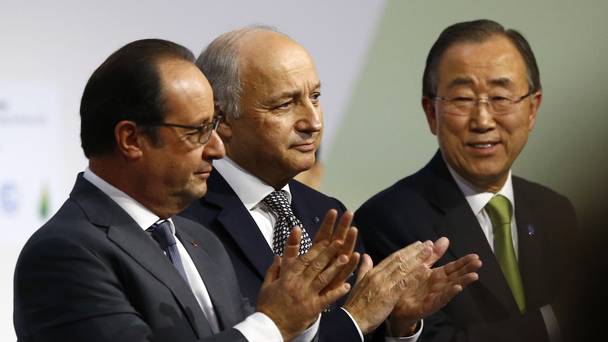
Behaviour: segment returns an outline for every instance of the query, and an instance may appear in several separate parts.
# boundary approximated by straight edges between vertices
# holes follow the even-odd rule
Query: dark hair
[[[534,92],[542,89],[540,79],[539,71],[534,54],[528,42],[521,33],[512,29],[506,29],[498,23],[491,20],[483,19],[473,21],[456,23],[443,30],[429,52],[423,76],[423,86],[422,95],[431,98],[436,97],[437,77],[438,79],[437,71],[440,61],[444,53],[448,48],[457,43],[470,42],[483,42],[494,36],[499,35],[506,37],[512,42],[519,52],[523,59],[527,69],[527,75],[530,91]]]
[[[145,39],[132,42],[124,46],[112,54],[97,68],[88,81],[81,100],[80,112],[81,120],[81,142],[84,153],[87,158],[112,152],[115,146],[114,129],[118,122],[124,120],[130,120],[140,124],[143,130],[150,136],[154,143],[159,143],[157,128],[153,125],[162,122],[164,114],[164,103],[161,90],[161,82],[157,68],[158,62],[168,59],[174,59],[194,62],[194,57],[191,51],[184,47],[175,43],[158,39]]]

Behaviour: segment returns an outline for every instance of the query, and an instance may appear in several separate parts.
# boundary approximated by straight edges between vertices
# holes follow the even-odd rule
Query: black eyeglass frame
[[[214,131],[216,131],[223,118],[220,114],[214,118],[212,122],[200,124],[195,126],[189,125],[178,124],[165,122],[161,122],[156,124],[149,124],[149,126],[160,126],[182,128],[184,129],[195,130],[198,132],[198,138],[196,142],[202,145],[207,143],[210,139]]]
[[[529,90],[527,93],[515,99],[504,98],[509,101],[511,107],[519,103],[536,92],[535,90]],[[432,100],[438,100],[450,103],[453,103],[457,97],[450,98],[439,96],[435,96]],[[492,109],[492,113],[497,114],[505,114],[509,112],[502,113],[494,111],[490,99],[486,98],[485,101],[489,109]],[[476,107],[478,106],[482,98],[475,98],[474,102]]]

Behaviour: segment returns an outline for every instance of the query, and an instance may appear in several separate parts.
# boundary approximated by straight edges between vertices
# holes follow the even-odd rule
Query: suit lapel
[[[537,306],[547,304],[542,301],[548,292],[544,289],[543,285],[544,263],[542,249],[542,245],[538,238],[541,229],[547,229],[541,223],[534,219],[534,211],[533,202],[529,200],[532,196],[527,195],[523,186],[517,177],[513,177],[513,182],[515,201],[515,216],[518,233],[518,261],[521,275],[524,286],[526,301],[528,307]]]
[[[313,240],[320,226],[322,218],[315,214],[315,212],[310,205],[314,201],[310,201],[304,198],[302,193],[299,189],[299,185],[294,181],[290,181],[290,190],[292,198],[291,205],[295,216],[301,221],[304,228],[307,232],[312,241]]]
[[[107,227],[108,238],[163,284],[171,291],[182,308],[195,333],[199,336],[209,336],[211,332],[206,322],[200,319],[203,314],[191,290],[175,268],[149,236],[133,220],[124,210],[102,192],[79,175],[75,188],[70,195],[83,209],[93,224],[100,226]]]
[[[217,216],[219,222],[236,243],[257,272],[262,280],[265,276],[266,272],[272,263],[274,257],[273,253],[265,239],[248,211],[228,184],[220,174],[214,170],[211,175],[208,181],[209,190],[203,200],[216,205],[219,209]]]
[[[230,300],[230,296],[220,278],[215,275],[220,273],[221,265],[217,264],[211,256],[206,252],[208,241],[197,241],[184,231],[178,228],[177,233],[178,237],[193,260],[196,267],[203,280],[210,297],[220,325],[220,330],[224,330],[227,327],[231,327],[238,315],[229,304]],[[180,221],[177,217],[174,222]]]
[[[451,176],[439,152],[438,152],[426,168],[427,180],[425,187],[429,200],[443,214],[434,225],[438,236],[446,236],[450,241],[450,246],[448,251],[455,259],[471,253],[477,253],[484,264],[478,271],[480,285],[488,289],[504,307],[511,311],[518,309],[498,263],[491,249],[480,225],[462,193]]]

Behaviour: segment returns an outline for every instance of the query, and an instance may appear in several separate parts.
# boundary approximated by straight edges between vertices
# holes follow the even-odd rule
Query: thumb
[[[363,279],[368,272],[372,269],[373,269],[373,262],[371,258],[368,254],[363,254],[361,264],[357,273],[357,276],[355,284],[359,283],[361,279]]]
[[[277,256],[274,256],[274,258],[273,262],[267,271],[263,282],[262,287],[270,285],[272,283],[278,279],[280,274],[281,262],[281,257]]]

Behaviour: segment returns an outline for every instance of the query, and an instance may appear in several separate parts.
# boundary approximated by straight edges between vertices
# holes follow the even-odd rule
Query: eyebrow
[[[506,77],[500,77],[495,79],[491,79],[488,83],[493,86],[508,87],[512,86],[514,84],[512,80],[510,78]],[[467,85],[467,86],[475,84],[471,78],[467,77],[458,77],[454,79],[453,79],[448,86],[450,88],[456,86]]]
[[[449,83],[448,88],[455,87],[453,86],[467,85],[471,85],[474,83],[472,79],[467,77],[458,77],[454,79]]]
[[[297,97],[301,95],[301,91],[299,90],[292,90],[290,91],[285,91],[275,96],[272,96],[272,101],[276,101],[280,99]],[[319,82],[311,89],[315,90],[319,90],[321,87],[321,83]]]
[[[513,85],[513,81],[510,79],[506,77],[501,77],[499,78],[490,80],[490,85],[505,87],[509,87]]]

